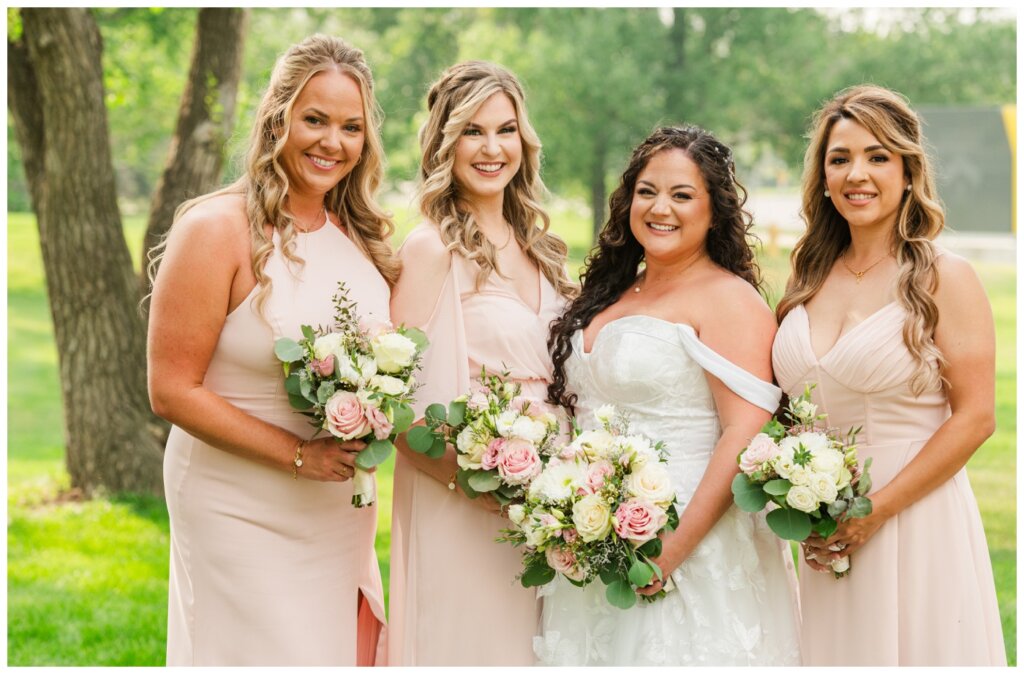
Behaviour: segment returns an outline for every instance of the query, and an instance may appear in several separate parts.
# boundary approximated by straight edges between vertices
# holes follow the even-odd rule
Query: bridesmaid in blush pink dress
[[[301,325],[330,325],[335,314],[332,297],[343,280],[362,317],[388,320],[390,290],[400,266],[386,240],[393,226],[374,201],[382,170],[371,76],[361,52],[339,39],[316,34],[291,48],[278,62],[257,112],[244,175],[233,185],[185,204],[169,235],[154,286],[149,327],[149,383],[153,410],[173,423],[164,458],[164,481],[171,529],[167,641],[168,666],[356,666],[384,662],[384,597],[375,550],[376,508],[351,507],[353,464],[362,442],[339,443],[325,433],[313,439],[308,419],[291,408],[273,343],[281,337],[301,338]]]
[[[793,397],[809,383],[817,384],[812,397],[831,425],[843,431],[859,426],[858,453],[861,463],[871,457],[873,513],[842,524],[831,538],[812,537],[805,542],[800,574],[803,664],[850,666],[945,666],[1006,665],[1006,659],[991,564],[979,512],[964,465],[994,429],[994,330],[991,310],[978,276],[962,258],[938,250],[932,241],[945,224],[922,143],[918,118],[899,94],[879,87],[861,86],[842,91],[817,114],[806,160],[802,209],[809,227],[793,252],[793,275],[777,310],[781,323],[773,349],[773,367],[780,386]],[[851,574],[836,580],[821,562],[849,556]]]
[[[424,328],[430,341],[416,394],[418,414],[434,401],[446,404],[466,391],[483,366],[490,373],[506,372],[523,386],[523,394],[543,401],[552,366],[546,349],[547,329],[575,288],[565,273],[566,244],[547,232],[547,218],[536,200],[543,187],[539,177],[539,142],[527,119],[522,88],[513,75],[497,65],[469,61],[450,68],[431,89],[428,97],[429,117],[422,130],[421,209],[426,221],[409,234],[400,252],[404,271],[392,298],[393,321]],[[453,449],[438,461],[411,452],[400,442],[395,472],[391,566],[389,665],[530,666],[539,612],[536,590],[523,588],[515,578],[521,569],[519,552],[493,541],[507,524],[491,495],[469,500],[453,482],[457,466]]]

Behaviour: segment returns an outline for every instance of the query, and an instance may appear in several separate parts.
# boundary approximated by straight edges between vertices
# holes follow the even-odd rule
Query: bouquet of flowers
[[[738,456],[740,471],[731,485],[736,504],[745,512],[758,512],[773,503],[775,507],[766,517],[767,524],[782,539],[804,541],[813,532],[826,539],[835,532],[840,521],[870,514],[873,506],[866,495],[871,489],[869,470],[871,458],[862,467],[858,464],[855,440],[860,428],[850,430],[843,439],[835,428],[817,428],[816,423],[828,417],[817,413],[817,407],[809,400],[813,386],[807,386],[801,396],[791,400],[784,413],[791,423],[788,429],[777,419],[770,420]],[[849,573],[849,556],[829,563],[836,577],[841,577]]]
[[[529,484],[524,503],[511,505],[508,512],[513,528],[504,530],[500,541],[525,546],[521,582],[525,587],[547,584],[559,573],[581,588],[599,577],[606,585],[606,596],[610,604],[625,609],[636,604],[636,588],[649,584],[656,574],[662,580],[660,569],[649,560],[661,554],[660,533],[674,530],[680,521],[673,505],[676,499],[667,468],[663,444],[629,432],[628,418],[608,404],[594,412],[600,428],[580,432],[574,421],[574,437]],[[653,600],[664,595],[664,591],[645,599]]]
[[[393,449],[396,436],[408,429],[415,417],[410,405],[415,385],[413,374],[429,341],[419,329],[400,327],[395,329],[386,323],[361,325],[356,310],[356,303],[349,300],[346,285],[342,282],[333,298],[336,310],[333,327],[315,329],[302,325],[303,339],[297,341],[287,338],[276,339],[274,353],[283,364],[286,390],[292,407],[310,418],[316,434],[323,429],[339,440],[367,440],[368,446],[357,455],[352,504],[358,508],[375,503],[375,484],[373,476],[366,471],[386,460]]]
[[[456,398],[448,407],[438,403],[428,406],[425,411],[425,425],[412,428],[406,437],[410,448],[433,458],[442,456],[447,445],[455,446],[459,468],[454,478],[470,498],[475,498],[481,493],[491,493],[503,505],[523,498],[525,488],[539,473],[550,456],[559,449],[557,440],[560,434],[559,419],[541,402],[522,396],[520,384],[506,381],[507,375],[489,375],[484,369],[468,394]]]

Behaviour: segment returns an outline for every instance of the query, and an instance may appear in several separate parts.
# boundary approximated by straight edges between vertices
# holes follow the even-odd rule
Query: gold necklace
[[[858,272],[851,267],[846,260],[846,252],[841,256],[841,260],[848,271],[855,276],[857,284],[859,284],[865,274],[889,256],[888,252],[886,253],[866,268]]]
[[[297,227],[298,231],[302,233],[308,233],[317,223],[319,218],[315,217],[312,225],[307,225],[301,222],[297,217],[293,215],[293,221],[298,224],[302,225],[302,227]],[[324,203],[319,214],[322,218],[326,216],[326,207]]]

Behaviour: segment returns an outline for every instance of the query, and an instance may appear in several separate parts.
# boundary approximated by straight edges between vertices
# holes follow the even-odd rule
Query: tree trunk
[[[685,120],[688,112],[686,102],[688,88],[685,81],[686,75],[685,71],[686,61],[685,56],[686,32],[686,11],[682,8],[673,8],[673,22],[669,32],[668,62],[666,88],[666,107],[667,119],[672,123],[679,123]]]
[[[182,98],[175,133],[170,146],[168,162],[158,183],[152,203],[143,247],[141,279],[143,295],[148,295],[150,287],[147,271],[148,252],[162,239],[172,223],[175,210],[183,201],[213,190],[218,185],[223,167],[225,145],[232,132],[236,99],[241,70],[245,31],[248,21],[248,10],[236,8],[230,9],[204,8],[199,11],[190,72]]]
[[[93,18],[86,9],[21,9],[28,58],[9,66],[9,82],[16,88],[9,97],[24,155],[37,219],[48,294],[58,352],[66,437],[66,459],[72,485],[90,494],[96,490],[162,493],[162,423],[151,411],[147,395],[144,326],[138,308],[139,288],[124,235],[117,205],[104,99],[100,33]],[[29,169],[30,159],[41,164]]]
[[[591,176],[590,183],[593,237],[591,242],[596,243],[600,232],[604,225],[606,205],[606,171],[605,167],[607,150],[604,139],[599,137],[596,141],[591,167]]]

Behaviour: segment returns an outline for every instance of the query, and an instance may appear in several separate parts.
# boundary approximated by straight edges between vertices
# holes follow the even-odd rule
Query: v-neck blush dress
[[[338,666],[373,665],[383,653],[384,592],[375,552],[376,506],[358,509],[351,506],[352,482],[324,482],[293,478],[291,472],[275,469],[204,443],[178,427],[171,428],[164,459],[164,483],[171,528],[167,656],[168,666]],[[259,286],[227,316],[205,377],[205,386],[248,414],[308,439],[313,433],[307,418],[290,408],[280,363],[272,351],[277,337],[301,338],[301,325],[330,325],[334,315],[332,297],[343,279],[362,316],[388,321],[390,289],[376,268],[335,223],[329,222],[315,231],[297,235],[295,254],[306,263],[301,267],[284,259],[276,231],[275,248],[265,268],[273,283],[262,317],[253,304]]]
[[[534,663],[532,641],[538,627],[539,607],[535,589],[522,587],[515,577],[521,572],[521,551],[494,541],[508,521],[471,503],[460,491],[454,491],[419,471],[399,454],[395,467],[390,584],[389,665],[527,666]],[[435,308],[423,328],[430,341],[418,379],[422,384],[415,397],[418,418],[429,403],[447,403],[466,392],[485,366],[490,374],[508,371],[511,378],[521,383],[524,395],[544,400],[552,368],[546,345],[549,324],[559,315],[565,302],[540,272],[539,311],[527,304],[508,281],[493,273],[476,289],[477,264],[452,253],[450,268],[439,296],[421,298]],[[435,227],[423,224],[408,235],[440,237]]]
[[[864,666],[930,665],[935,666],[1006,665],[1006,659],[990,559],[978,507],[964,468],[946,482],[886,522],[864,546],[851,556],[851,574],[841,579],[811,569],[800,559],[803,664],[807,665]],[[815,357],[808,314],[801,304],[788,313],[781,324],[773,347],[773,366],[779,384],[791,397],[801,394],[806,383],[816,383],[812,398],[831,424],[843,431],[862,425],[857,451],[860,462],[872,458],[870,472],[875,492],[887,484],[906,466],[950,415],[949,402],[940,384],[916,397],[908,387],[915,363],[901,336],[907,311],[894,301],[845,332],[825,354]]]

